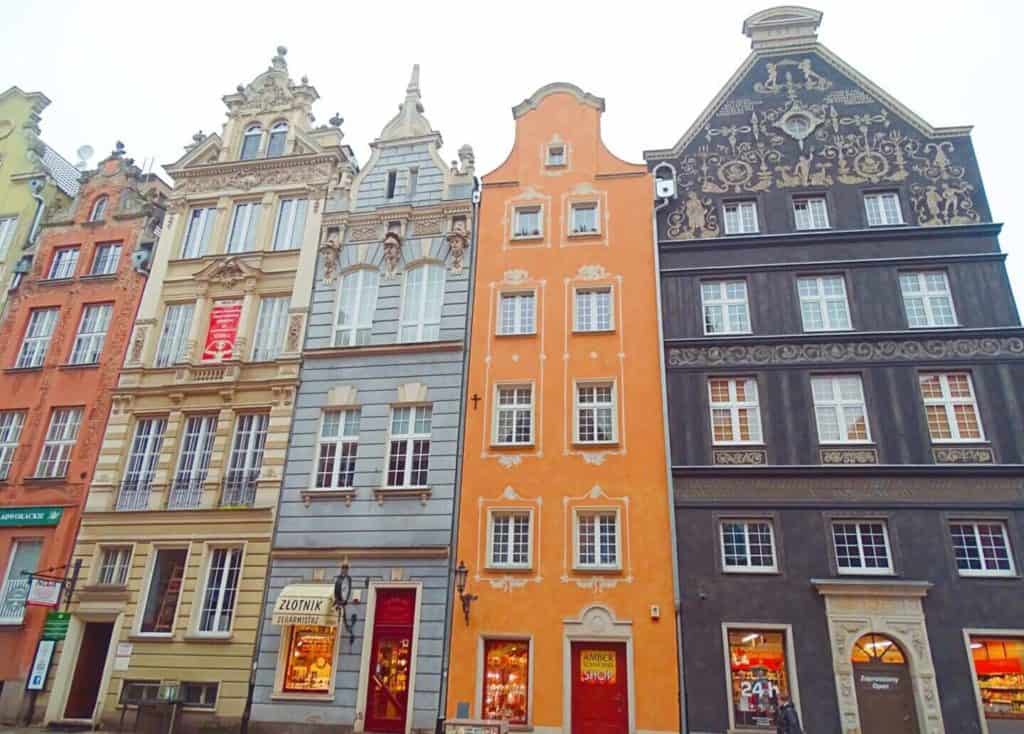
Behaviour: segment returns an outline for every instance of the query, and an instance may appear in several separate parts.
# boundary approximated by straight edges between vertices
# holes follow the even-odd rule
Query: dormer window
[[[566,149],[564,144],[552,144],[547,147],[546,166],[562,166],[566,165]]]
[[[108,197],[104,195],[96,199],[91,210],[89,218],[89,222],[98,222],[104,220],[108,201]]]
[[[244,133],[240,157],[243,160],[255,159],[259,152],[263,131],[259,125],[252,125]]]
[[[274,157],[284,155],[285,151],[285,146],[288,129],[287,123],[282,121],[275,124],[271,127],[267,150],[267,157]]]

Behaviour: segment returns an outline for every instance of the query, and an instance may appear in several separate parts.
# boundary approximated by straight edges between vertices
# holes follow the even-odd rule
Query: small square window
[[[566,147],[562,144],[552,144],[547,147],[547,152],[546,165],[551,166],[562,166],[566,165]]]
[[[586,570],[616,570],[620,567],[619,534],[619,514],[614,510],[581,510],[576,512],[576,568]]]
[[[756,201],[739,201],[737,202],[728,202],[723,205],[724,213],[725,234],[729,235],[736,234],[755,234],[759,232]]]
[[[730,520],[722,520],[720,529],[723,569],[728,572],[767,573],[777,571],[772,523],[767,520]]]
[[[1015,572],[1006,525],[1003,521],[955,521],[949,526],[957,569],[961,576],[1012,576]]]
[[[532,387],[528,385],[506,385],[497,387],[496,398],[494,432],[494,444],[505,446],[528,445],[533,443],[533,410]]]
[[[598,221],[598,207],[596,203],[592,202],[586,202],[571,205],[571,234],[575,235],[590,234],[596,234],[599,232]]]
[[[536,298],[533,290],[523,292],[501,293],[500,298],[498,335],[522,335],[535,333],[536,305]]]
[[[864,201],[868,223],[870,227],[899,225],[904,224],[898,194],[895,192],[882,192],[864,195]]]
[[[840,574],[867,574],[878,575],[889,574],[893,572],[890,547],[886,523],[881,520],[860,521],[844,520],[833,523],[832,530],[837,569]]]
[[[513,238],[529,238],[540,237],[542,233],[541,226],[541,207],[537,206],[531,207],[519,207],[514,210],[514,217]]]
[[[488,566],[492,568],[504,568],[525,569],[530,567],[532,558],[531,549],[531,514],[528,510],[505,511],[494,510],[489,513],[490,526],[488,560]]]
[[[796,228],[798,231],[829,229],[829,223],[826,199],[822,197],[796,198],[793,203],[794,217]]]
[[[612,309],[612,295],[611,288],[592,288],[575,290],[575,309],[574,330],[578,332],[609,331],[613,328]]]

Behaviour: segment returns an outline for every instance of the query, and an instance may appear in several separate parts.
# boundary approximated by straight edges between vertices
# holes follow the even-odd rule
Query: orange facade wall
[[[467,592],[477,595],[468,622],[455,612],[446,713],[482,717],[486,639],[519,638],[530,643],[529,724],[538,732],[585,731],[572,715],[573,668],[571,639],[628,640],[631,659],[627,664],[630,728],[636,731],[679,731],[679,722],[670,507],[666,479],[654,255],[652,240],[652,182],[644,167],[617,159],[604,146],[599,135],[603,101],[567,84],[545,86],[516,109],[516,139],[507,161],[484,178],[480,215],[457,555],[470,569]],[[579,511],[615,511],[619,519],[617,569],[595,571],[576,568],[576,518]],[[490,568],[489,521],[492,511],[529,511],[531,537],[528,569]],[[579,382],[613,386],[615,435],[606,443],[589,444],[578,441],[575,395]],[[528,444],[511,447],[495,445],[495,404],[498,385],[529,386],[532,397],[533,432]],[[581,290],[611,290],[612,318],[607,330],[583,332],[574,327],[575,292]],[[533,334],[498,334],[502,294],[533,293],[537,319]],[[597,205],[597,233],[571,233],[572,205]],[[539,208],[540,234],[515,237],[516,207]],[[563,146],[564,164],[557,165],[558,146]]]

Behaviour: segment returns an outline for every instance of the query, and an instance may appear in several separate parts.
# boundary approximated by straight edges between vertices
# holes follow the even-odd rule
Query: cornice
[[[888,240],[927,239],[960,236],[999,236],[1003,223],[981,223],[960,225],[877,227],[858,229],[776,233],[745,236],[735,235],[685,240],[659,238],[659,247],[664,250],[679,249],[716,249],[732,247],[748,247],[795,245],[811,242],[816,245],[825,245],[834,243],[883,241]]]
[[[742,482],[740,478],[760,477],[783,478],[806,477],[953,477],[1015,477],[1024,480],[1024,464],[983,464],[971,465],[949,464],[886,464],[864,465],[767,465],[728,466],[716,465],[672,465],[671,470],[674,477],[707,477],[732,478]],[[1022,485],[1022,498],[1024,498],[1024,485]]]
[[[415,206],[407,204],[400,206],[374,209],[363,211],[342,210],[338,211],[325,211],[322,220],[322,225],[341,225],[382,224],[396,220],[414,220],[456,214],[472,213],[472,203],[470,198],[460,198],[461,199],[444,200],[425,205]]]
[[[223,522],[230,516],[233,530],[239,523],[250,522],[266,522],[272,519],[275,506],[236,508],[202,508],[186,510],[150,510],[128,511],[105,510],[99,511],[83,511],[83,525],[102,522],[107,525],[118,526],[122,525],[133,526],[171,525],[177,526]]]
[[[392,354],[415,354],[459,351],[463,350],[463,342],[459,340],[416,343],[401,343],[382,345],[377,345],[346,347],[332,347],[308,349],[303,351],[304,358],[311,359],[340,358],[356,358],[369,355]]]
[[[660,272],[663,276],[672,275],[695,275],[734,272],[748,273],[783,270],[797,270],[805,272],[821,268],[830,269],[849,267],[888,267],[892,265],[929,264],[944,264],[962,262],[984,262],[988,261],[1003,262],[1009,257],[1004,251],[952,254],[926,254],[911,256],[831,259],[817,260],[790,260],[779,262],[744,263],[721,265],[706,265],[691,267],[662,267]]]

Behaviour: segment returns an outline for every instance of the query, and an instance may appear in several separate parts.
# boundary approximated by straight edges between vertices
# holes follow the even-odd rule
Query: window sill
[[[537,331],[530,331],[528,332],[512,332],[508,333],[502,332],[496,332],[496,337],[533,337],[537,335]]]
[[[5,374],[15,374],[36,372],[40,372],[44,369],[44,365],[37,365],[39,366],[21,367],[12,367],[3,369]]]
[[[873,447],[877,446],[877,442],[870,440],[865,441],[819,441],[819,447],[825,449],[858,448]]]
[[[569,238],[577,238],[600,237],[602,233],[599,229],[594,231],[573,231],[567,234]]]
[[[837,569],[837,576],[844,577],[870,577],[874,578],[881,577],[893,577],[896,575],[894,569],[880,569],[876,570],[870,569]]]
[[[356,494],[356,489],[350,488],[318,489],[313,488],[300,490],[300,495],[306,507],[310,507],[312,501],[323,500],[340,499],[345,501],[346,506],[350,506]]]
[[[745,449],[754,448],[759,448],[764,449],[767,445],[763,442],[713,442],[712,446],[716,448],[741,448]]]
[[[1021,578],[1019,574],[1011,572],[996,572],[974,571],[965,571],[957,569],[957,573],[960,578],[975,579],[1017,580]]]
[[[75,278],[74,276],[66,278],[41,278],[36,281],[36,285],[49,286],[57,286],[74,282]]]
[[[959,323],[955,323],[953,324],[934,324],[912,325],[908,324],[907,328],[911,331],[945,329],[957,329],[964,328],[964,325]]]
[[[623,571],[621,566],[611,567],[595,567],[574,565],[572,569],[574,573],[581,574],[614,575],[621,575]]]
[[[383,505],[384,501],[392,499],[419,499],[422,505],[426,505],[427,501],[432,493],[432,489],[428,486],[421,487],[383,487],[374,489],[374,495],[379,505]]]
[[[486,572],[500,574],[508,573],[519,574],[529,574],[534,572],[532,565],[522,566],[505,566],[488,564],[484,566]]]
[[[539,234],[523,235],[514,235],[510,238],[512,242],[522,242],[539,241],[543,241],[544,237],[543,234],[537,233]]]
[[[571,332],[575,335],[582,335],[593,334],[597,335],[610,334],[614,334],[617,330],[613,327],[603,329],[582,329],[574,328]]]
[[[495,450],[505,450],[530,449],[534,448],[534,444],[533,440],[528,442],[519,442],[511,443],[491,442],[490,447]]]
[[[327,693],[296,693],[277,692],[271,695],[271,700],[278,701],[308,701],[306,702],[318,701],[328,703],[333,703],[335,699],[334,695]]]
[[[579,450],[598,449],[604,449],[613,448],[619,446],[619,441],[616,439],[613,440],[605,441],[585,441],[573,440],[573,447]]]
[[[955,447],[961,445],[975,447],[981,445],[991,445],[990,441],[984,438],[978,439],[960,439],[938,440],[933,440],[931,445],[941,447]]]
[[[734,575],[749,575],[764,576],[779,575],[781,573],[777,567],[758,569],[759,568],[731,568],[723,567],[722,572],[723,574]]]
[[[88,363],[65,363],[57,365],[58,369],[63,370],[77,370],[100,367],[100,362],[90,362]]]
[[[117,276],[117,271],[110,273],[91,273],[81,276],[81,280],[95,281],[108,280],[114,280]]]
[[[169,643],[175,642],[175,635],[172,633],[133,633],[128,635],[128,640],[135,642],[146,642]]]
[[[733,331],[709,332],[705,330],[703,335],[706,337],[728,337],[747,336],[751,336],[755,333],[751,330],[741,331]]]
[[[37,484],[55,484],[67,482],[67,476],[57,477],[26,476],[28,477],[23,477],[23,482]]]
[[[231,643],[233,640],[233,633],[212,633],[206,634],[193,632],[185,635],[183,639],[188,642],[222,644]]]

